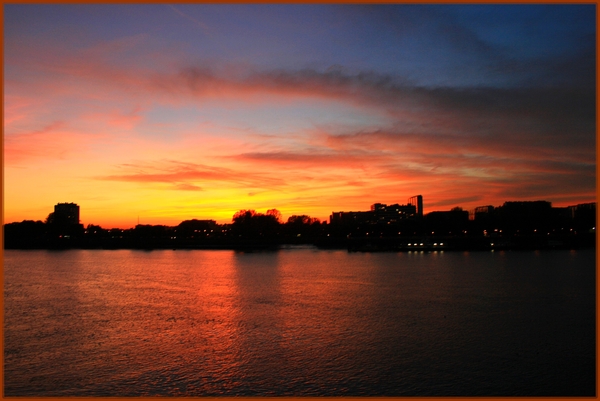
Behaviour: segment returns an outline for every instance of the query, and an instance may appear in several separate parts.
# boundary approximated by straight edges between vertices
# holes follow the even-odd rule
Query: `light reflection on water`
[[[5,395],[84,395],[107,396],[152,395],[461,395],[592,395],[595,387],[595,252],[358,253],[297,249],[262,253],[240,253],[229,251],[6,251],[4,263],[5,326]]]

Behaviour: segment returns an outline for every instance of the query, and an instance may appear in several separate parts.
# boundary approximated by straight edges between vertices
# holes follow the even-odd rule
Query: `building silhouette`
[[[488,205],[484,206],[479,206],[469,211],[469,219],[472,220],[477,220],[479,221],[486,220],[490,219],[493,214],[494,210],[494,206]]]
[[[73,224],[79,224],[80,220],[79,215],[80,217],[80,209],[78,205],[74,203],[59,203],[55,205],[54,210],[55,215],[61,215],[66,222]]]
[[[590,219],[594,219],[596,214],[596,202],[591,203],[580,204],[576,205],[567,207],[568,213],[570,218],[576,220],[574,219],[586,218]]]
[[[55,224],[66,225],[78,225],[80,220],[79,218],[80,214],[80,209],[78,205],[74,203],[59,203],[54,206],[54,212],[50,214],[49,219],[49,223]]]
[[[427,214],[424,219],[426,224],[427,232],[449,235],[463,233],[467,231],[469,220],[469,212],[464,210],[460,207],[456,207],[449,211],[434,211]]]
[[[416,207],[416,213],[418,217],[422,218],[423,216],[423,199],[422,195],[415,195],[417,196],[410,197],[408,200],[408,204]]]
[[[4,224],[4,246],[8,249],[76,248],[133,249],[247,249],[271,247],[281,244],[312,243],[319,247],[374,251],[381,250],[406,250],[413,243],[435,246],[443,243],[447,249],[467,250],[514,249],[565,249],[592,248],[596,246],[596,202],[556,208],[548,201],[509,201],[500,206],[479,206],[468,212],[459,207],[446,211],[433,211],[423,215],[423,197],[419,195],[410,198],[407,205],[374,203],[368,211],[346,212],[332,212],[329,225],[305,215],[293,216],[283,225],[274,214],[263,215],[252,210],[242,210],[234,215],[233,224],[219,224],[212,220],[185,220],[176,226],[152,225],[138,225],[131,229],[106,229],[90,224],[85,231],[79,221],[80,207],[74,203],[57,203],[45,222],[28,220]]]
[[[47,219],[47,231],[50,242],[49,247],[59,247],[70,246],[74,240],[82,237],[84,233],[83,225],[79,221],[80,214],[79,216],[80,209],[78,205],[74,203],[59,203],[54,206],[54,212],[50,213]]]
[[[411,219],[415,219],[422,216],[423,209],[422,207],[423,203],[422,196],[418,195],[409,199],[409,203],[405,205],[397,204],[388,205],[381,203],[372,204],[369,211],[333,212],[330,218],[330,223],[340,225],[364,224],[375,225],[392,224]],[[411,199],[414,203],[410,203]]]

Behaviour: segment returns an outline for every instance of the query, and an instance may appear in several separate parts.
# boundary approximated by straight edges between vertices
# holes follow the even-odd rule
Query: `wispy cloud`
[[[210,30],[208,26],[202,22],[194,18],[183,12],[182,11],[171,4],[167,4],[169,7],[179,15],[184,18],[192,22],[201,28],[205,32],[203,33],[209,34]]]
[[[56,121],[37,130],[22,132],[15,134],[5,135],[4,140],[4,161],[6,165],[26,165],[33,161],[38,162],[42,161],[59,160],[80,159],[93,149],[94,145],[100,140],[105,137],[101,135],[83,135],[69,127],[64,121]]]
[[[208,185],[223,184],[246,188],[269,188],[283,184],[283,180],[273,177],[245,171],[193,163],[168,160],[163,160],[155,162],[124,164],[118,166],[119,173],[96,177],[100,180],[130,182],[143,184],[148,183],[161,183],[172,184],[172,189],[185,190],[198,190],[202,188],[197,183],[203,183]]]
[[[308,151],[301,152],[299,151],[284,151],[245,153],[226,157],[227,159],[234,160],[238,162],[250,162],[256,164],[261,164],[265,166],[279,166],[283,168],[309,169],[313,168],[322,171],[323,168],[339,168],[348,169],[365,168],[367,164],[372,163],[376,161],[380,163],[385,160],[389,161],[391,157],[383,155],[355,154],[347,152],[334,152],[322,153],[320,149],[312,152]]]

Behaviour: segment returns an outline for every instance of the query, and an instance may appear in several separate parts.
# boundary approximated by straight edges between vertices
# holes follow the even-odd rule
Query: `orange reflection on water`
[[[593,382],[595,252],[429,254],[425,253],[360,254],[340,251],[284,250],[272,253],[237,253],[230,251],[72,251],[62,252],[7,252],[5,278],[5,394],[57,396],[222,395],[393,395],[458,393],[463,390],[465,374],[487,378],[497,393],[504,391],[506,380],[513,380],[512,387],[551,376],[556,384],[565,376],[564,363],[556,363],[546,344],[553,342],[572,354],[573,380],[590,388]],[[497,378],[497,369],[486,367],[489,360],[501,361],[507,375]],[[530,359],[512,353],[517,341]],[[486,390],[473,381],[472,393]],[[578,342],[571,341],[574,329],[578,334]]]
[[[238,375],[240,348],[238,290],[235,277],[234,254],[230,251],[220,251],[199,253],[191,251],[176,252],[166,251],[164,262],[170,267],[163,271],[162,280],[172,284],[177,291],[186,296],[185,302],[180,302],[181,295],[168,300],[162,307],[167,311],[181,311],[184,315],[183,323],[177,327],[173,321],[172,329],[174,334],[180,336],[180,341],[167,344],[175,355],[185,354],[186,363],[199,366],[198,377],[208,379],[201,385],[218,394],[234,386],[234,380],[229,379]],[[219,377],[218,382],[213,382],[212,377]]]
[[[220,394],[236,385],[229,378],[239,374],[235,370],[239,364],[240,348],[238,291],[235,280],[234,255],[229,251],[215,252],[155,251],[75,251],[37,254],[39,269],[33,276],[38,283],[22,296],[20,308],[28,313],[10,326],[20,333],[13,339],[8,332],[11,342],[23,341],[31,351],[46,350],[21,359],[34,361],[39,368],[27,374],[27,365],[12,364],[11,368],[23,372],[15,386],[31,387],[32,383],[45,384],[42,365],[50,369],[58,363],[79,368],[61,371],[61,377],[53,376],[48,391],[57,391],[56,382],[64,381],[74,388],[107,387],[127,387],[127,383],[145,382],[147,387],[142,386],[135,389],[135,394],[158,394],[161,390],[170,395],[188,394],[198,388],[205,394]],[[38,321],[46,322],[41,332],[36,325]],[[22,333],[33,333],[25,338]],[[178,388],[177,382],[186,383]]]

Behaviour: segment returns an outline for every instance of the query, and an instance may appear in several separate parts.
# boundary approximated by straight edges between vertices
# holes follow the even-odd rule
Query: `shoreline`
[[[158,238],[146,240],[129,238],[106,239],[93,241],[74,238],[64,238],[52,241],[26,240],[5,242],[3,249],[12,250],[41,250],[82,249],[119,250],[123,249],[140,250],[211,250],[258,251],[274,251],[282,249],[292,249],[298,247],[313,247],[320,250],[346,250],[350,252],[377,252],[464,251],[519,250],[553,250],[596,249],[596,241],[595,234],[560,238],[547,238],[539,236],[518,236],[506,238],[472,237],[404,237],[358,238],[313,238],[300,241],[269,239],[262,240],[246,239],[235,240],[229,239],[215,239],[202,241],[163,239]]]

